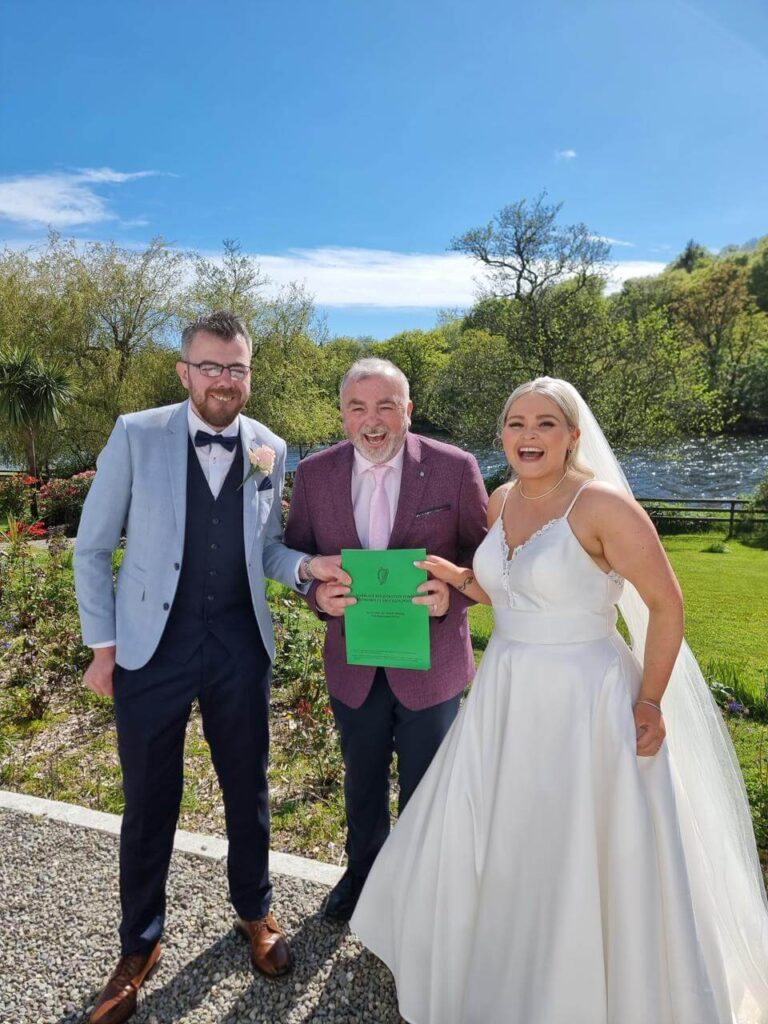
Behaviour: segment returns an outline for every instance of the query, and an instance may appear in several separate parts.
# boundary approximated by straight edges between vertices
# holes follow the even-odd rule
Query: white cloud
[[[589,236],[592,240],[604,242],[612,246],[629,247],[635,247],[635,243],[630,242],[617,239],[607,236],[595,235],[597,236]]]
[[[96,186],[106,184],[119,184],[153,175],[158,172],[144,171],[129,173],[116,171],[110,168],[88,168],[75,171],[0,178],[0,218],[30,227],[42,226],[63,229],[117,219],[117,215],[110,209],[107,199],[98,192]]]
[[[555,150],[555,160],[564,160],[569,161],[575,159],[577,156],[577,152],[573,149],[565,149],[561,150]]]
[[[303,281],[321,306],[363,306],[389,308],[426,308],[471,304],[475,297],[477,265],[467,257],[460,254],[404,253],[370,249],[330,247],[310,250],[292,250],[283,255],[260,255],[256,257],[265,273],[277,284],[285,284],[291,281]]]
[[[461,254],[404,253],[381,250],[327,247],[318,249],[299,249],[280,255],[255,255],[262,269],[276,285],[281,285],[293,281],[302,281],[320,306],[337,307],[362,306],[377,308],[449,308],[470,306],[476,301],[478,281],[482,278],[482,268],[473,260]],[[665,267],[664,261],[620,261],[612,265],[607,286],[608,293],[619,290],[623,282],[629,278],[657,274]]]
[[[610,294],[619,291],[624,282],[632,278],[654,276],[662,272],[668,264],[662,261],[635,260],[633,261],[621,261],[613,264],[608,277],[606,292]]]

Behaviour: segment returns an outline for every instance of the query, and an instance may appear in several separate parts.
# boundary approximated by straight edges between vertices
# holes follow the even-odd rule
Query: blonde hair
[[[501,436],[510,409],[514,402],[528,394],[539,394],[556,404],[563,415],[570,430],[580,429],[579,409],[575,397],[575,389],[565,380],[543,376],[521,384],[507,397],[499,422],[499,436]],[[570,445],[565,462],[565,469],[574,471],[593,478],[595,473],[579,460],[579,450],[580,438]]]

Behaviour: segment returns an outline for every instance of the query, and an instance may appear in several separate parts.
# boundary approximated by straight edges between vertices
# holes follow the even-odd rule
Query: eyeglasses
[[[213,362],[192,362],[188,360],[182,360],[186,365],[196,367],[202,375],[211,378],[219,378],[225,370],[229,371],[231,380],[240,382],[245,379],[251,372],[251,367],[241,363],[236,363],[224,365]]]

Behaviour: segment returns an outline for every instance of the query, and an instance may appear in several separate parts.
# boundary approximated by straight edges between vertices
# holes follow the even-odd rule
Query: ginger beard
[[[203,421],[216,430],[222,430],[233,422],[246,404],[250,396],[250,375],[241,381],[233,381],[227,372],[216,378],[205,377],[196,366],[190,366],[181,361],[176,366],[179,377],[184,387],[188,390],[193,410]],[[205,331],[199,331],[192,339],[187,357],[193,363],[211,362],[226,365],[235,363],[250,364],[251,354],[246,341],[240,337],[226,340]]]
[[[248,393],[243,394],[239,388],[245,382],[235,383],[229,386],[223,383],[224,377],[211,380],[208,387],[201,386],[200,382],[207,379],[198,373],[196,381],[190,374],[189,394],[193,409],[204,422],[217,429],[223,429],[234,421],[248,400]]]

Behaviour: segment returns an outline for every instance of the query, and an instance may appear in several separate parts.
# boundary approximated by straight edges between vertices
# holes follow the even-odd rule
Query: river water
[[[668,499],[703,498],[732,498],[749,495],[768,472],[768,436],[728,436],[672,442],[655,448],[648,447],[616,452],[636,497]],[[484,475],[488,476],[505,465],[504,453],[491,447],[469,447],[477,458]],[[288,469],[292,471],[298,463],[298,450],[289,449]]]

